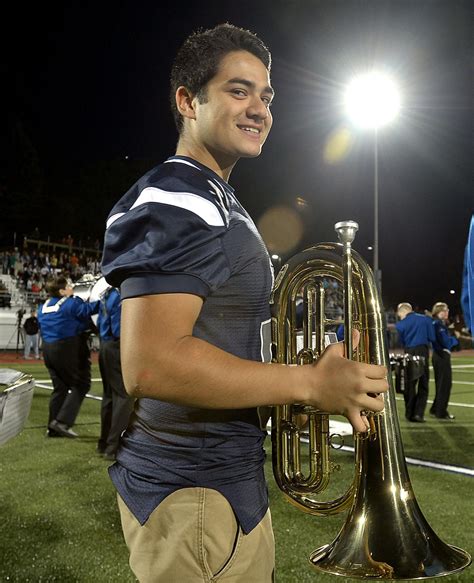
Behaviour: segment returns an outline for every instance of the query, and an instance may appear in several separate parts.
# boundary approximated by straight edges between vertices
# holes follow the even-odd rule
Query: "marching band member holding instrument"
[[[270,108],[274,93],[270,81],[270,52],[256,35],[228,24],[190,35],[176,56],[171,75],[171,101],[179,136],[176,155],[143,176],[114,207],[107,221],[102,270],[109,284],[121,287],[122,305],[121,355],[126,391],[138,401],[110,474],[117,489],[124,535],[130,552],[130,566],[141,583],[181,581],[257,582],[271,583],[274,569],[274,544],[263,468],[265,457],[263,446],[266,420],[259,419],[257,407],[297,402],[306,403],[346,416],[358,432],[368,428],[362,412],[383,410],[383,396],[369,396],[387,391],[386,367],[348,361],[341,343],[330,346],[316,365],[298,366],[270,363],[270,315],[269,298],[273,281],[270,257],[254,224],[227,182],[238,159],[258,156],[273,124]]]
[[[98,312],[99,301],[88,303],[73,295],[73,286],[66,277],[60,276],[47,283],[48,300],[38,308],[38,317],[42,339],[44,361],[53,382],[53,391],[50,398],[47,436],[76,438],[78,434],[71,429],[79,412],[82,402],[90,387],[91,381],[91,363],[86,331],[91,325],[91,315]]]

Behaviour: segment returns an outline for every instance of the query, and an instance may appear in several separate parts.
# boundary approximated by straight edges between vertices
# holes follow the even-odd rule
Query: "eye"
[[[245,90],[243,89],[238,88],[234,88],[231,92],[233,94],[240,97],[245,97],[247,94]]]

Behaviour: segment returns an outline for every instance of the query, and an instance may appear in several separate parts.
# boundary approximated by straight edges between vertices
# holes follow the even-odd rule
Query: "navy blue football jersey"
[[[110,284],[120,288],[122,299],[161,293],[189,293],[199,295],[204,302],[193,332],[196,336],[242,359],[270,361],[270,320],[269,297],[273,281],[273,273],[268,252],[252,220],[234,195],[233,189],[214,172],[193,160],[182,156],[174,156],[142,177],[114,207],[108,218],[103,257],[102,272]],[[229,499],[245,532],[251,530],[264,515],[268,503],[263,474],[264,453],[263,446],[264,433],[260,427],[256,409],[218,411],[185,407],[150,399],[139,399],[114,467],[109,471],[122,498],[142,524],[166,495],[181,487],[198,486],[215,488]]]

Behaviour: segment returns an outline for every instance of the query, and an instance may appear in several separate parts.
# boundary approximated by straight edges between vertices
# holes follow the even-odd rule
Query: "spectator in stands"
[[[98,312],[99,301],[87,303],[78,297],[74,297],[71,283],[65,276],[60,276],[46,284],[50,298],[39,309],[38,316],[43,342],[42,346],[44,359],[53,383],[53,390],[50,400],[47,436],[52,437],[77,437],[77,433],[71,429],[79,412],[82,402],[90,387],[91,375],[90,351],[87,339],[87,331],[91,325],[90,316]]]
[[[103,397],[101,407],[101,431],[98,443],[97,450],[106,460],[115,460],[121,434],[127,427],[130,415],[133,409],[134,399],[128,395],[123,383],[121,366],[120,349],[121,298],[118,288],[109,287],[101,297],[99,313],[97,326],[99,330],[100,340],[99,364],[103,385]]]
[[[439,419],[453,420],[454,416],[447,411],[452,385],[451,349],[459,344],[457,338],[450,335],[446,325],[449,315],[449,308],[447,304],[442,302],[437,302],[432,308],[433,325],[435,333],[435,339],[433,343],[433,347],[432,362],[434,371],[436,391],[435,398],[429,413]]]
[[[1,264],[2,274],[6,274],[8,273],[8,269],[9,253],[7,252],[0,252],[0,262]]]
[[[2,282],[0,282],[0,307],[11,308],[11,294]]]
[[[35,309],[31,309],[30,316],[24,321],[23,327],[25,332],[25,336],[24,359],[31,359],[30,353],[33,351],[36,359],[40,359],[39,350],[39,325],[37,317],[37,313]]]
[[[418,356],[424,359],[424,368],[423,373],[417,380],[407,379],[406,386],[404,391],[405,403],[405,415],[407,420],[413,422],[425,422],[424,414],[429,392],[429,351],[430,345],[435,339],[431,318],[413,311],[411,304],[405,302],[399,304],[397,308],[397,315],[400,320],[396,324],[401,343],[407,353],[414,356]]]

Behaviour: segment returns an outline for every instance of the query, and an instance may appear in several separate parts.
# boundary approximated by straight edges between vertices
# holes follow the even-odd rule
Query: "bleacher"
[[[29,238],[25,237],[21,249],[17,247],[0,251],[0,350],[18,349],[23,346],[23,337],[22,324],[32,309],[47,298],[45,287],[46,281],[51,277],[65,272],[74,281],[80,279],[84,273],[99,273],[101,251],[98,246],[92,249],[81,245],[74,245],[71,237],[62,242]]]
[[[19,289],[15,278],[7,274],[0,274],[0,349],[16,349],[18,341],[23,347],[23,341],[22,336],[18,337],[18,327],[21,323],[28,307],[26,294]]]

